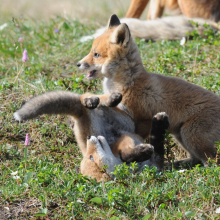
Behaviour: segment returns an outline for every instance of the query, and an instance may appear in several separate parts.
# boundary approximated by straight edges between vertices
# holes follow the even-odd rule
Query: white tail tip
[[[22,120],[19,114],[17,113],[19,112],[15,112],[13,115],[15,119],[15,120],[20,121]]]

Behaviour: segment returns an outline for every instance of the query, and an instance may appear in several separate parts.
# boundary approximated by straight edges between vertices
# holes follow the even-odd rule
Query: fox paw
[[[111,107],[115,107],[121,102],[122,98],[122,94],[118,92],[115,92],[111,93],[111,94],[108,99],[108,106]]]
[[[128,163],[136,161],[137,162],[141,162],[150,159],[154,151],[154,147],[152,145],[148,144],[141,144],[136,146],[132,149],[132,150],[124,152],[124,155],[122,151],[121,154],[121,158],[123,161]]]
[[[161,113],[157,113],[153,118],[152,124],[152,128],[158,129],[162,130],[160,129],[166,130],[164,129],[168,129],[169,125],[169,119],[168,115],[164,112],[159,112]]]
[[[86,108],[90,109],[94,109],[99,105],[100,99],[99,98],[95,96],[91,96],[91,97],[83,99],[83,104]]]
[[[154,147],[152,145],[148,144],[141,144],[137,146],[136,145],[135,150],[137,155],[139,155],[137,159],[136,157],[136,161],[139,162],[140,162],[150,159],[154,151]]]

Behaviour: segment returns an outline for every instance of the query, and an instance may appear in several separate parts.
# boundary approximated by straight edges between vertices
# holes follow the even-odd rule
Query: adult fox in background
[[[213,21],[218,22],[220,19],[220,1],[218,0],[150,0],[150,7],[149,5],[148,15],[148,19],[152,20],[158,18],[160,18],[163,14],[164,8],[166,7],[172,10],[175,10],[179,8],[182,13],[186,16],[190,18],[201,18],[213,20]],[[125,17],[130,18],[139,18],[144,10],[149,1],[149,0],[132,0],[132,1],[128,10]]]
[[[137,160],[140,170],[144,165],[155,166],[159,169],[163,169],[164,155],[164,150],[163,143],[165,131],[168,128],[169,124],[168,116],[164,113],[159,113],[154,116],[154,125],[151,133],[150,144],[145,144],[143,139],[139,135],[135,134],[135,129],[133,119],[125,112],[116,107],[115,107],[121,100],[121,94],[117,93],[98,97],[87,94],[80,95],[72,92],[60,91],[56,91],[52,92],[48,92],[35,97],[23,105],[21,109],[14,113],[15,120],[21,121],[31,119],[43,114],[64,114],[70,116],[69,121],[70,125],[74,124],[73,129],[78,144],[83,155],[83,159],[81,163],[81,173],[84,175],[88,175],[100,181],[107,176],[101,171],[102,165],[109,165],[108,174],[114,169],[114,166],[125,162],[129,163]],[[110,155],[102,154],[92,145],[90,138],[91,135],[95,137],[101,136],[105,137],[105,146],[111,149],[112,153]],[[110,156],[114,153],[114,157]]]
[[[220,140],[220,98],[211,92],[201,87],[175,77],[168,77],[153,73],[149,73],[144,69],[138,48],[131,36],[128,26],[120,22],[116,15],[111,15],[106,32],[94,40],[90,53],[76,64],[80,69],[87,73],[87,79],[103,78],[103,90],[105,94],[117,91],[121,93],[123,98],[119,106],[122,110],[130,112],[135,122],[136,133],[145,139],[149,136],[153,116],[158,112],[166,112],[169,116],[170,123],[169,130],[182,147],[190,153],[191,157],[188,161],[194,163],[202,162],[206,167],[208,158],[215,158],[217,154],[215,146],[215,142]]]
[[[148,40],[156,41],[161,40],[176,40],[181,39],[192,32],[192,31],[197,30],[198,34],[202,36],[205,29],[206,29],[202,24],[209,24],[213,28],[219,30],[220,28],[217,23],[220,19],[220,0],[151,0],[149,9],[148,18],[150,20],[145,21],[137,19],[142,13],[149,0],[132,0],[130,7],[125,17],[121,19],[122,22],[127,24],[130,30],[131,35],[136,38],[142,38]],[[167,7],[173,10],[180,7],[183,15],[175,16],[162,17],[164,7]],[[91,39],[93,39],[103,34],[106,28],[99,28],[93,35],[89,36],[85,36],[81,38],[81,42]],[[191,24],[191,20],[192,21],[199,24],[199,28]]]

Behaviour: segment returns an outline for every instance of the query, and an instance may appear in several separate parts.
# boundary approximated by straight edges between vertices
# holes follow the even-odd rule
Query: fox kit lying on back
[[[88,175],[94,178],[98,181],[112,177],[111,173],[114,172],[115,166],[124,163],[119,156],[113,154],[111,148],[105,138],[106,137],[100,136],[96,137],[92,136],[87,138],[87,151],[81,163],[81,171],[84,175]],[[165,113],[157,113],[153,118],[152,123],[152,127],[150,135],[150,142],[154,147],[154,153],[149,160],[146,160],[141,162],[137,162],[138,168],[138,173],[143,169],[145,165],[152,166],[157,166],[160,170],[162,167],[157,165],[163,164],[164,140],[165,129],[169,126],[169,122],[168,117]],[[107,165],[106,174],[101,171],[104,165]],[[123,142],[120,142],[122,147]],[[117,145],[117,146],[119,150],[119,145]],[[93,170],[93,172],[90,171]]]
[[[115,106],[121,101],[121,95],[118,93],[112,93],[109,97],[109,95],[100,96],[100,100],[97,96],[91,96],[91,94],[78,95],[71,92],[56,91],[54,92],[49,92],[34,98],[27,102],[21,109],[14,113],[15,119],[20,121],[33,118],[43,114],[65,114],[71,116],[70,121],[74,121],[74,131],[77,142],[82,152],[84,158],[81,165],[81,171],[83,175],[89,175],[99,180],[103,177],[103,173],[99,171],[101,167],[96,165],[91,155],[93,155],[92,148],[87,149],[87,137],[91,135],[98,136],[104,136],[113,153],[121,163],[135,161],[139,162],[149,160],[146,164],[157,167],[159,169],[163,169],[163,157],[164,155],[163,142],[165,131],[168,127],[169,123],[167,115],[163,113],[159,113],[154,117],[157,122],[153,128],[150,143],[156,146],[153,148],[150,144],[145,144],[142,138],[134,133],[135,130],[134,123],[130,116]],[[112,165],[111,169],[115,167]]]
[[[90,53],[77,64],[80,69],[86,71],[88,79],[92,79],[104,77],[103,84],[104,93],[108,94],[114,91],[119,91],[123,97],[122,101],[119,105],[122,110],[129,111],[134,119],[136,128],[135,132],[144,138],[148,137],[150,130],[153,116],[158,112],[165,112],[169,115],[170,123],[169,130],[180,144],[190,153],[191,157],[190,162],[201,162],[206,166],[208,158],[216,158],[215,142],[220,140],[220,98],[211,92],[200,87],[175,77],[168,77],[157,74],[147,72],[144,68],[137,46],[131,37],[129,29],[126,24],[121,24],[117,16],[113,14],[109,20],[108,29],[103,35],[94,40]]]
[[[130,162],[135,160],[138,161],[149,159],[149,151],[152,152],[151,147],[144,143],[142,138],[134,133],[135,128],[133,121],[129,115],[118,108],[114,108],[121,100],[121,93],[113,93],[109,96],[101,96],[101,100],[96,96],[91,96],[90,93],[81,95],[72,92],[59,91],[45,93],[34,98],[27,102],[21,109],[14,113],[15,119],[21,121],[34,118],[43,114],[63,114],[71,116],[68,120],[70,124],[74,123],[74,127],[73,130],[78,144],[84,157],[86,150],[87,136],[93,135],[96,136],[100,135],[105,137],[115,154],[116,147],[113,145],[120,139],[124,144],[119,153],[123,161]]]

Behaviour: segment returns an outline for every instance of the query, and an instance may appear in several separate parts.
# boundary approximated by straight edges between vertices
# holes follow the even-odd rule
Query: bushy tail
[[[164,17],[153,20],[141,20],[133,18],[124,18],[120,19],[120,23],[126,23],[128,26],[133,37],[156,41],[163,40],[177,40],[181,39],[186,36],[186,34],[191,32],[196,29],[201,36],[205,28],[202,24],[208,24],[212,27],[216,29],[220,29],[217,23],[207,19],[199,18],[188,18],[182,15],[180,16],[174,16]],[[94,35],[82,37],[80,41],[86,41],[90,39],[95,38],[102,34],[107,28],[98,29]],[[199,24],[198,28],[197,26],[191,24],[191,21],[195,22]]]
[[[206,19],[200,18],[188,18],[182,15],[180,16],[175,16],[165,17],[159,18],[155,20],[151,20],[143,21],[138,19],[126,18],[121,20],[121,22],[127,23],[131,32],[132,37],[142,38],[148,40],[158,41],[159,40],[177,40],[181,39],[186,36],[187,33],[190,33],[195,30],[202,36],[205,29],[204,24],[208,24],[209,25],[213,28],[215,29],[219,29],[218,25],[214,22]],[[192,25],[192,22],[200,24],[198,26],[194,25]]]
[[[53,92],[48,92],[41,95],[35,97],[30,100],[23,105],[22,108],[14,113],[14,117],[16,120],[21,121],[34,118],[38,116],[38,115],[47,114],[60,114],[71,115],[76,117],[80,117],[82,113],[82,106],[80,100],[80,95],[72,92],[60,91],[51,91]]]

